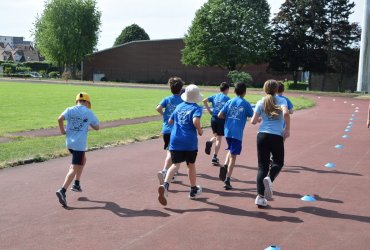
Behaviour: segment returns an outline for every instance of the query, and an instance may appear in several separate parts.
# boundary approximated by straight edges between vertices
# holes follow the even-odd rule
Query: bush
[[[27,67],[31,68],[32,71],[36,71],[38,72],[42,70],[46,71],[50,70],[49,69],[52,65],[50,63],[46,62],[24,62],[20,64],[20,66]]]
[[[72,78],[72,76],[70,72],[69,71],[65,71],[64,73],[63,71],[62,78],[66,81],[67,81]]]
[[[16,72],[27,72],[31,71],[31,68],[29,67],[25,67],[20,66],[16,67]]]
[[[252,77],[249,73],[245,72],[240,72],[236,70],[232,71],[231,70],[228,74],[228,77],[231,79],[233,83],[242,82],[246,83],[247,84],[252,82],[253,81]]]
[[[48,78],[59,78],[60,76],[59,72],[57,71],[51,71],[53,72],[49,72],[48,76],[50,77]]]
[[[282,84],[284,84],[286,89],[289,90],[307,90],[308,86],[308,84],[304,82],[297,82],[295,85],[294,81],[286,81]]]

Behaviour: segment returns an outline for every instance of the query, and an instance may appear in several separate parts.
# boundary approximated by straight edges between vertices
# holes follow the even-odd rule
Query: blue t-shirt
[[[212,116],[216,116],[216,118],[218,114],[221,110],[227,101],[230,100],[230,97],[222,93],[220,93],[209,97],[207,101],[212,103]]]
[[[198,104],[194,103],[182,102],[184,103],[179,104],[175,110],[172,114],[170,118],[174,121],[174,124],[171,133],[169,150],[184,151],[193,151],[198,150],[198,143],[197,132],[195,127],[193,123],[193,118],[202,116],[202,108]]]
[[[176,109],[177,105],[183,102],[183,101],[180,95],[173,95],[165,98],[161,101],[160,105],[165,109],[163,113],[163,117],[162,134],[167,134],[171,133],[172,126],[168,124],[168,121],[171,115],[174,111]]]
[[[68,148],[77,151],[86,151],[87,145],[87,136],[88,130],[90,125],[96,126],[100,124],[95,114],[91,110],[86,107],[82,105],[78,105],[71,107],[67,108],[62,114],[64,118],[67,122],[66,131],[66,144]]]
[[[252,117],[254,113],[252,107],[249,102],[242,98],[238,96],[227,102],[221,110],[225,117],[225,126],[224,130],[225,134],[225,137],[229,138],[233,138],[242,141],[243,135],[243,131],[246,125],[247,117]]]
[[[293,103],[290,101],[290,99],[282,95],[277,95],[280,97],[284,98],[286,100],[287,104],[288,110],[292,110],[294,107]]]
[[[255,112],[261,115],[262,119],[262,122],[259,128],[259,132],[267,133],[282,136],[283,134],[285,122],[282,111],[277,118],[274,118],[269,116],[264,112],[263,108],[264,100],[266,98],[262,98],[262,100],[258,101],[256,105]],[[286,106],[287,108],[287,101],[283,98],[279,96],[275,96],[276,105],[281,106]]]

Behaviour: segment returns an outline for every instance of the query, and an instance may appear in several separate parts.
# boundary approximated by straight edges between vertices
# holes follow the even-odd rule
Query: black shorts
[[[164,146],[164,150],[168,150],[169,145],[170,141],[170,138],[171,134],[163,134]]]
[[[224,131],[225,119],[221,119],[217,117],[213,116],[212,115],[211,121],[211,125],[213,133],[213,134],[217,134],[219,136],[224,136]]]
[[[70,149],[69,150],[72,155],[72,165],[83,165],[85,156],[85,151],[77,151]]]
[[[171,152],[171,156],[173,164],[177,164],[179,163],[186,162],[188,165],[189,163],[191,164],[195,163],[197,156],[197,150],[195,151],[179,151],[173,150],[169,152]]]

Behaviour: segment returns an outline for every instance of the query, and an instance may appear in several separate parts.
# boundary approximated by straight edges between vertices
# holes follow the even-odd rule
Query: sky
[[[125,27],[135,23],[144,29],[148,34],[152,40],[157,39],[161,39],[182,38],[187,31],[195,15],[195,12],[208,0],[97,0],[98,9],[102,12],[100,32],[98,46],[98,50],[106,49],[112,46],[116,38]],[[32,30],[37,16],[42,14],[44,7],[44,0],[0,0],[2,23],[0,30],[0,35],[5,36],[17,36],[24,37],[26,40],[33,41]],[[361,23],[363,16],[364,0],[354,0],[356,6],[352,15],[349,21]],[[271,11],[272,15],[278,12],[280,7],[284,0],[268,0],[271,7]]]

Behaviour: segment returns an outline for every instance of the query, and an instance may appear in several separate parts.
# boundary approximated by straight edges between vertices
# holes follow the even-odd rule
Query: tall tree
[[[114,45],[115,46],[119,45],[133,41],[142,40],[150,40],[149,36],[145,31],[145,30],[138,25],[137,24],[133,24],[129,26],[128,26],[122,30],[121,34],[116,38]]]
[[[35,43],[37,47],[45,58],[50,61],[55,62],[64,67],[66,71],[70,70],[74,76],[77,67],[86,54],[92,53],[97,44],[100,24],[101,13],[96,6],[96,0],[46,0],[44,10],[40,17],[36,18],[34,31]]]
[[[182,52],[182,62],[187,65],[206,66],[218,66],[232,70],[239,69],[247,64],[260,62],[266,59],[271,43],[271,34],[269,28],[269,23],[270,7],[266,0],[210,0],[198,10],[190,28],[185,36],[185,47]]]

